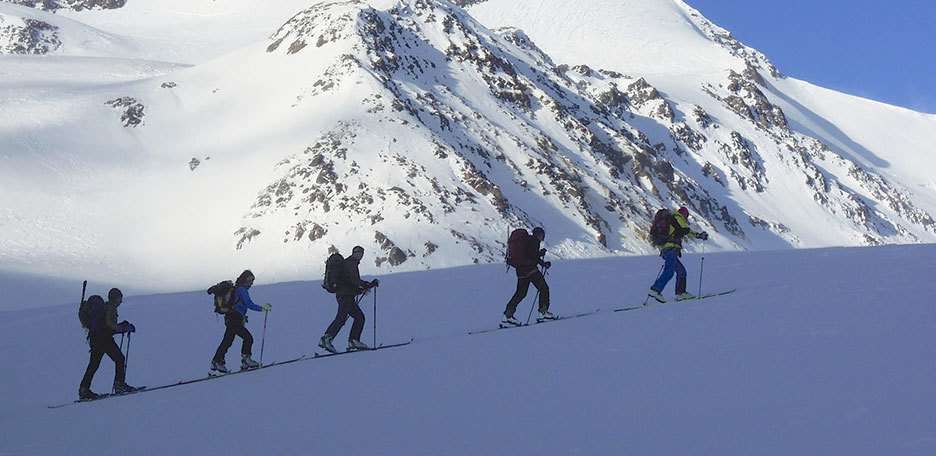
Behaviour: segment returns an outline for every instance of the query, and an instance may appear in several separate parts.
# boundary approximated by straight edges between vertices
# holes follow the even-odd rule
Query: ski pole
[[[129,355],[130,351],[130,345],[132,333],[127,333],[127,349],[124,362],[124,366],[125,374],[128,366]]]
[[[655,283],[657,279],[658,280],[662,273],[665,266],[665,262],[663,266],[662,264],[661,267],[654,281]],[[643,304],[641,305],[646,305],[648,301],[650,296],[649,297],[649,293],[645,298],[645,300]]]
[[[373,348],[377,349],[376,338],[376,317],[377,291],[375,287],[374,291],[373,310],[373,331],[374,335]]]
[[[263,355],[264,349],[265,339],[265,335],[267,323],[267,319],[269,312],[264,312],[264,323],[261,342],[261,351],[259,364],[262,366]]]
[[[698,296],[702,296],[702,280],[704,268],[704,260],[705,242],[703,239],[702,256],[700,264],[699,285],[699,289]]]

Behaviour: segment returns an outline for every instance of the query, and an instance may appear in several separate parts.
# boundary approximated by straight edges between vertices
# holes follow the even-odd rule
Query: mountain
[[[650,256],[555,261],[549,276],[553,311],[566,315],[602,309],[591,316],[469,336],[468,331],[495,327],[516,280],[496,264],[382,275],[376,297],[367,294],[361,303],[368,318],[363,341],[381,343],[416,340],[405,347],[309,360],[214,380],[51,410],[46,406],[74,401],[89,356],[76,315],[77,304],[0,313],[0,338],[7,367],[0,389],[0,453],[20,455],[109,454],[182,454],[557,455],[586,454],[927,455],[936,452],[936,408],[932,400],[934,311],[925,296],[936,295],[936,284],[918,276],[936,265],[936,245],[706,253],[703,291],[739,286],[733,295],[618,312],[611,309],[641,303],[660,261]],[[205,376],[224,329],[204,291],[126,297],[118,313],[137,327],[129,347],[127,383],[152,387]],[[249,292],[256,302],[273,302],[271,314],[250,313],[254,358],[270,362],[312,353],[318,337],[334,316],[335,300],[313,281],[253,286]],[[94,392],[109,390],[114,364],[105,358],[91,385]],[[685,254],[692,292],[698,287],[700,255]],[[87,292],[103,295],[111,285],[92,282]],[[532,292],[517,310],[524,316],[534,304]],[[227,354],[228,367],[237,362],[239,342]],[[350,321],[335,339],[343,349]],[[379,269],[367,264],[360,271],[368,278]],[[0,273],[0,287],[7,288],[7,276]]]
[[[551,256],[572,258],[653,253],[646,239],[648,220],[659,207],[688,206],[693,225],[712,234],[708,249],[725,250],[931,242],[936,238],[936,182],[925,174],[936,118],[833,92],[787,78],[760,53],[741,44],[680,0],[602,0],[583,5],[557,1],[461,2],[469,11],[445,1],[349,1],[263,3],[160,0],[146,5],[110,3],[43,11],[0,3],[5,18],[38,18],[65,31],[102,30],[107,37],[83,42],[64,33],[37,35],[65,41],[38,56],[2,55],[7,71],[0,80],[5,165],[0,190],[12,204],[0,217],[2,270],[127,283],[143,291],[199,288],[245,267],[254,268],[261,283],[319,276],[327,253],[360,244],[368,250],[366,262],[385,272],[502,261],[507,233],[517,226],[544,225]],[[39,49],[19,38],[36,32],[2,34],[17,45],[5,49]],[[69,52],[77,47],[95,49],[95,54]]]

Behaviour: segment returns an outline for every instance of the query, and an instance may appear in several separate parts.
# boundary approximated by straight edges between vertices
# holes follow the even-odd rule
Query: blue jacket
[[[246,316],[247,309],[258,311],[262,311],[262,307],[255,304],[251,299],[248,292],[248,286],[240,285],[235,289],[236,299],[236,303],[232,309],[235,310],[241,314]]]

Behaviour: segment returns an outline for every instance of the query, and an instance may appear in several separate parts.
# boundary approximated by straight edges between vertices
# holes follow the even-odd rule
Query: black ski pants
[[[89,338],[90,350],[90,360],[83,378],[79,387],[86,388],[90,388],[93,377],[98,369],[102,359],[105,354],[115,363],[115,369],[114,384],[123,384],[125,381],[125,359],[120,349],[110,334],[92,333]]]
[[[513,316],[519,304],[526,296],[531,282],[539,292],[539,296],[538,311],[543,312],[549,309],[549,287],[539,269],[534,269],[519,276],[519,270],[516,291],[508,303],[504,313],[505,316]]]
[[[326,330],[325,335],[333,339],[342,328],[349,315],[354,319],[349,336],[349,340],[359,340],[365,324],[365,316],[355,299],[355,295],[336,295],[338,306],[338,311],[336,317]]]
[[[225,356],[229,348],[232,346],[235,336],[240,337],[243,341],[241,354],[250,356],[253,342],[252,334],[245,328],[246,318],[235,310],[230,310],[225,315],[225,323],[226,329],[221,342],[214,356],[213,361],[223,364],[225,363]]]

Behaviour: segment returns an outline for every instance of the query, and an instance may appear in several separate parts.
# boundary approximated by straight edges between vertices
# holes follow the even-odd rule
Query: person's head
[[[364,254],[364,248],[358,245],[359,246],[355,246],[352,250],[352,257],[359,261],[363,258]]]
[[[243,285],[248,287],[252,286],[255,277],[253,273],[249,270],[245,270],[237,277],[235,285],[239,286]]]
[[[115,306],[119,306],[122,302],[123,295],[121,291],[117,288],[112,288],[108,293],[108,302],[115,304]]]
[[[678,209],[677,212],[681,214],[684,218],[688,218],[689,214],[688,210],[687,208],[683,206]]]
[[[545,238],[545,230],[541,227],[535,227],[532,231],[533,236],[538,238],[542,242]]]

